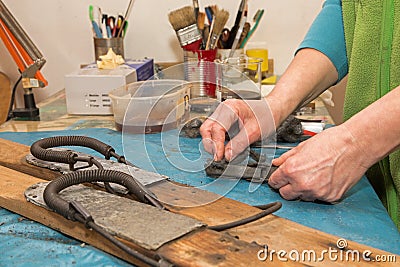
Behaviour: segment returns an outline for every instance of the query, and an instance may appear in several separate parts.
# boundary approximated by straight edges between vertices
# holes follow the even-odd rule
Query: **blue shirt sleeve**
[[[338,82],[348,73],[348,63],[346,51],[343,22],[341,3],[341,0],[326,0],[323,5],[322,9],[312,24],[305,37],[296,52],[297,53],[300,49],[307,48],[312,48],[317,50],[326,55],[333,63],[338,73]]]

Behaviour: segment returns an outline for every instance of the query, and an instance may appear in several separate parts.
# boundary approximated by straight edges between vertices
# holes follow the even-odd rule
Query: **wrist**
[[[348,121],[338,126],[342,128],[342,132],[348,133],[350,137],[351,142],[348,144],[356,151],[356,155],[361,161],[361,166],[368,168],[384,157],[382,151],[377,144],[376,140],[369,140],[372,136],[368,133],[366,133],[370,130],[365,128],[359,125],[355,125],[350,122],[352,121]]]

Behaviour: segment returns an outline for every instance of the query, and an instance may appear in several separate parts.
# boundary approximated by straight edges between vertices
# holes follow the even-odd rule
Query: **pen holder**
[[[124,44],[123,39],[122,37],[108,38],[98,38],[94,37],[94,46],[95,60],[100,60],[100,56],[107,54],[109,48],[112,48],[115,54],[120,55],[124,58],[125,58],[124,53]]]
[[[217,53],[217,49],[212,50],[184,50],[184,62],[185,80],[193,82],[193,86],[191,90],[191,98],[204,97],[208,97],[215,98],[216,78],[216,70],[214,61],[216,58]]]

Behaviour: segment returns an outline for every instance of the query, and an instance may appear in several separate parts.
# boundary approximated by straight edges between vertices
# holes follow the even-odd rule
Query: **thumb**
[[[229,161],[233,160],[235,158],[247,148],[250,144],[251,140],[250,141],[247,134],[245,128],[242,128],[236,136],[231,139],[228,143],[225,148],[225,158]]]
[[[273,159],[272,164],[278,166],[282,165],[285,161],[296,153],[297,149],[297,147],[296,147],[282,154],[279,158]]]

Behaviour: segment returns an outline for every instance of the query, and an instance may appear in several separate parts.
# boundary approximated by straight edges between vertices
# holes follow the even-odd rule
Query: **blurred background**
[[[129,4],[129,0],[71,0],[67,1],[55,0],[3,0],[5,4],[39,49],[47,61],[42,70],[43,74],[49,82],[48,86],[42,89],[35,89],[35,98],[39,102],[64,88],[64,75],[78,69],[80,65],[94,62],[93,35],[88,13],[88,5],[101,6],[103,13],[123,14]],[[248,20],[252,20],[257,10],[263,8],[265,12],[258,28],[248,43],[247,48],[255,46],[269,49],[269,57],[274,59],[274,70],[277,75],[282,74],[292,58],[295,50],[322,6],[324,0],[281,0],[277,1],[249,0],[248,7]],[[136,0],[128,20],[129,24],[125,38],[125,57],[133,59],[153,58],[155,62],[183,62],[183,53],[172,27],[168,20],[168,13],[183,6],[192,5],[192,1],[186,0],[163,1],[157,0]],[[17,67],[2,42],[0,42],[0,70],[9,76],[13,84],[18,79],[19,75]],[[230,15],[227,26],[233,26],[240,1],[203,0],[199,2],[201,10],[208,5],[215,5],[228,11]],[[17,100],[17,105],[22,103],[20,95]]]

